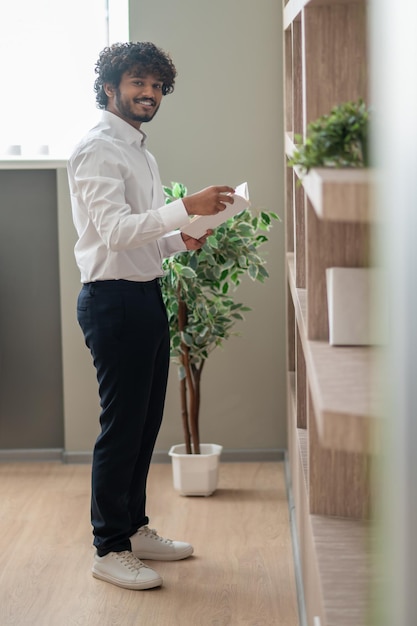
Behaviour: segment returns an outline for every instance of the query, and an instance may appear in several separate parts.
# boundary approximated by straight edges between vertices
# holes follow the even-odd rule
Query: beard
[[[139,114],[134,112],[131,105],[129,101],[124,100],[121,94],[119,89],[116,89],[115,104],[118,110],[122,116],[126,119],[131,120],[135,122],[147,122],[151,121],[159,109],[159,105],[153,108],[149,113]]]

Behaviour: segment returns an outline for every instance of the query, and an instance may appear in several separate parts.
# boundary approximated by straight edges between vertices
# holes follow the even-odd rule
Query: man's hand
[[[199,239],[196,239],[184,233],[181,233],[182,238],[188,250],[197,250],[201,248],[205,244],[207,237],[213,234],[213,230],[208,230],[204,236]]]
[[[187,212],[190,215],[214,215],[225,209],[227,204],[233,204],[234,199],[230,194],[234,194],[234,188],[227,186],[211,186],[196,193],[183,198],[183,202]]]

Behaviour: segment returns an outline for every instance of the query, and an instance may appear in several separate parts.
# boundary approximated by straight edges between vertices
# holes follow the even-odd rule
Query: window
[[[50,154],[65,157],[76,142],[95,122],[98,116],[93,88],[95,63],[101,50],[110,43],[128,40],[128,0],[26,0],[11,2],[0,0],[0,73],[2,84],[0,103],[0,157],[13,145],[21,146],[22,155],[32,155],[40,151],[40,146],[47,146]]]

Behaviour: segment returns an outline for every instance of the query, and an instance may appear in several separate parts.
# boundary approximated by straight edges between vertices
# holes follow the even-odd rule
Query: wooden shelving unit
[[[298,170],[287,166],[286,179],[287,314],[288,410],[289,457],[308,626],[365,626],[367,619],[372,544],[370,523],[371,495],[370,469],[372,458],[379,450],[378,434],[381,411],[373,382],[380,349],[368,347],[336,347],[329,344],[329,328],[327,306],[326,269],[330,267],[369,267],[372,263],[371,242],[374,231],[380,227],[380,218],[374,212],[372,201],[373,171],[342,169],[315,169],[304,175]],[[290,0],[284,3],[286,156],[292,156],[295,135],[305,136],[308,123],[327,113],[337,104],[362,97],[367,102],[368,88],[367,65],[367,0]]]

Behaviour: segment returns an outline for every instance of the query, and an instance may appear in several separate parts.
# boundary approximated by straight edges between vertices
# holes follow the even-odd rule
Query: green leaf
[[[173,197],[177,198],[183,198],[186,194],[187,196],[187,189],[183,184],[176,182],[172,184],[172,193]]]
[[[217,239],[215,235],[210,235],[206,240],[209,245],[214,248],[218,248],[218,243]]]
[[[181,269],[179,269],[179,273],[180,273],[182,277],[187,278],[196,278],[196,271],[192,268],[187,266],[185,267],[181,267]]]
[[[261,212],[261,216],[264,223],[269,225],[270,224],[271,220],[270,216],[266,213],[265,212]]]
[[[258,270],[259,274],[263,277],[268,278],[269,276],[269,274],[265,267],[263,265],[258,268]]]
[[[192,337],[189,333],[183,332],[181,334],[181,339],[184,344],[188,347],[191,347],[192,345]]]
[[[198,257],[195,253],[191,252],[190,251],[189,256],[188,266],[191,268],[195,271],[197,270],[198,264]]]

